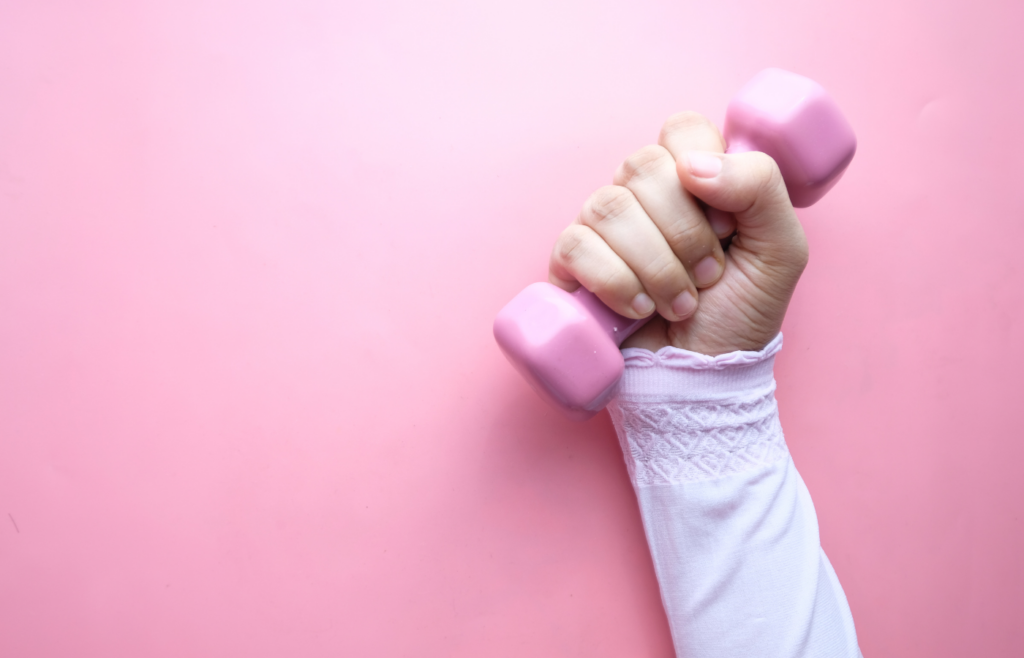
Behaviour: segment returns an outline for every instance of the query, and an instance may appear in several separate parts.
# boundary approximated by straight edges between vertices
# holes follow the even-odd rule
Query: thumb
[[[792,205],[782,176],[776,163],[770,156],[760,152],[725,154],[689,150],[677,161],[677,169],[681,183],[689,192],[713,208],[734,214],[736,222],[736,235],[730,248],[740,247],[774,271],[799,276],[807,262],[807,240]]]

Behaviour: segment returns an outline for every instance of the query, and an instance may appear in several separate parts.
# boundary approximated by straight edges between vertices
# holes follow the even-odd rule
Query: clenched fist
[[[553,249],[548,280],[569,292],[583,285],[619,315],[643,319],[656,311],[660,314],[627,340],[622,347],[641,347],[654,351],[669,345],[709,355],[762,348],[779,333],[788,303],[808,259],[807,242],[776,163],[764,153],[752,152],[726,155],[724,141],[716,126],[699,114],[688,112],[673,116],[664,124],[657,145],[647,146],[626,159],[615,174],[612,185],[600,188],[587,200],[576,220],[562,232]]]

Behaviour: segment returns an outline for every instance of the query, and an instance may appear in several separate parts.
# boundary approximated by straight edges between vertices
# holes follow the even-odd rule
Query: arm
[[[626,367],[618,399],[610,407],[637,497],[678,656],[769,658],[859,656],[852,618],[841,587],[821,548],[813,505],[785,445],[774,396],[773,361],[781,345],[780,328],[792,293],[808,259],[807,242],[774,161],[760,153],[726,155],[719,131],[701,116],[686,112],[667,121],[658,144],[638,151],[616,172],[614,183],[590,197],[575,223],[564,232],[553,250],[550,281],[570,291],[583,284],[620,315],[637,318],[656,312],[660,314],[624,344]]]
[[[635,348],[625,350],[627,368],[619,398],[609,407],[634,487],[678,656],[859,657],[852,616],[840,585],[820,545],[815,511],[808,492],[787,451],[774,397],[773,361],[782,343],[780,335],[760,352],[738,352],[714,358],[666,346],[657,353]]]

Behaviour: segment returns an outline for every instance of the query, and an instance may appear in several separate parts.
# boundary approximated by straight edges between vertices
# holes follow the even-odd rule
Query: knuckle
[[[668,150],[659,145],[648,145],[632,154],[624,160],[615,176],[616,182],[621,185],[627,185],[631,182],[645,179],[651,177],[659,168],[672,165],[674,161]]]
[[[678,262],[670,258],[662,258],[647,265],[642,277],[647,286],[653,289],[664,291],[669,290],[673,291],[679,287],[684,277],[684,270]]]
[[[680,223],[672,228],[665,236],[675,252],[685,254],[703,254],[712,250],[713,246],[713,239],[717,239],[705,224],[698,224]]]
[[[609,270],[604,272],[602,277],[594,284],[592,292],[620,299],[627,299],[633,296],[631,293],[634,287],[630,276],[623,272],[615,270]]]
[[[708,119],[702,115],[694,111],[685,111],[673,115],[667,119],[663,125],[661,132],[662,141],[666,137],[672,134],[695,129],[700,129],[711,130],[717,134],[719,129]]]
[[[581,216],[581,221],[586,224],[595,223],[611,220],[625,212],[635,202],[635,198],[629,190],[621,186],[611,185],[600,188],[590,196],[584,206]]]
[[[585,251],[586,236],[582,227],[578,225],[571,225],[563,231],[556,242],[553,255],[556,262],[560,263],[568,269],[572,271],[574,265],[578,262]]]
[[[759,197],[778,192],[780,188],[785,189],[785,184],[779,168],[775,160],[765,153],[759,152],[754,152],[754,173],[757,183]]]

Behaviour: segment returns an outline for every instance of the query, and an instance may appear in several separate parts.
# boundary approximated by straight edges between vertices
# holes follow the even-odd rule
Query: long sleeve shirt
[[[634,348],[623,350],[626,366],[617,399],[609,406],[638,501],[677,655],[681,658],[852,658],[860,656],[851,612],[838,579],[820,545],[817,520],[812,501],[786,447],[774,394],[773,363],[782,343],[781,334],[760,352],[738,352],[712,357],[667,346],[656,353]]]

